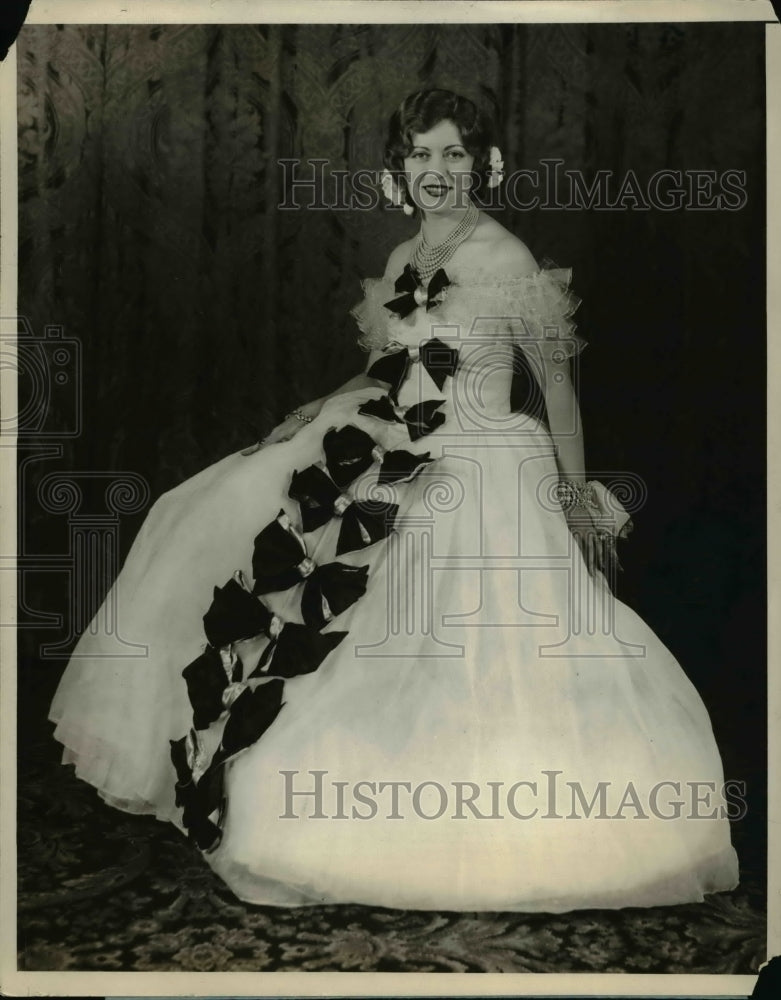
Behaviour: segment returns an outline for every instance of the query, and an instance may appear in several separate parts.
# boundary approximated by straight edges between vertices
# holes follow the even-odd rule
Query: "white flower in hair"
[[[384,169],[381,176],[381,183],[384,196],[389,201],[394,204],[401,204],[403,200],[396,184],[389,170]]]
[[[489,154],[489,161],[491,169],[489,174],[488,183],[489,188],[497,187],[502,181],[504,176],[504,164],[500,149],[495,146],[491,146]]]
[[[388,170],[384,169],[381,176],[381,183],[384,195],[386,199],[396,206],[400,205],[406,215],[410,215],[414,213],[414,207],[407,201],[405,196]]]

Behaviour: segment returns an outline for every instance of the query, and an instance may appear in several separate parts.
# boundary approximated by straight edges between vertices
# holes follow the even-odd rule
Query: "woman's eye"
[[[448,159],[455,161],[459,161],[465,158],[466,154],[463,150],[450,150],[445,154]],[[429,157],[429,153],[425,151],[415,151],[410,154],[409,158],[415,160],[421,160]]]

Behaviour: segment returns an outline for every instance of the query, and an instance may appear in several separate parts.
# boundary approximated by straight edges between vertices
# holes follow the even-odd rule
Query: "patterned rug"
[[[651,909],[595,910],[562,915],[402,911],[354,905],[288,909],[252,906],[238,901],[174,827],[145,817],[132,817],[107,807],[92,789],[59,764],[59,748],[44,735],[25,749],[19,770],[18,844],[19,848],[19,968],[23,970],[188,971],[332,971],[674,973],[753,974],[765,959],[765,901],[761,833],[733,824],[735,842],[742,864],[742,882],[735,892],[711,896],[704,903]]]

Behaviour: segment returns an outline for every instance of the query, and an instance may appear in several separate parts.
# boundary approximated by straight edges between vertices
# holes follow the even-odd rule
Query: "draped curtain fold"
[[[326,181],[337,171],[380,167],[385,121],[404,94],[425,85],[451,87],[478,100],[495,117],[508,171],[558,157],[569,170],[635,170],[643,177],[668,167],[759,168],[756,146],[762,87],[760,32],[738,47],[732,25],[296,25],[259,26],[27,26],[19,38],[20,212],[20,308],[36,326],[59,322],[84,345],[83,384],[89,421],[89,460],[144,470],[155,493],[272,426],[289,406],[337,385],[361,364],[346,311],[359,295],[359,277],[382,271],[388,251],[414,227],[396,212],[348,210],[279,211],[283,158],[300,160],[300,177],[311,177],[310,158],[326,159]],[[607,330],[625,304],[615,284],[656,280],[670,271],[717,280],[724,265],[754,261],[741,219],[719,212],[706,252],[686,215],[659,220],[659,213],[617,212],[607,220],[589,212],[539,210],[498,215],[537,252],[576,266],[576,283]],[[666,284],[664,293],[676,300],[687,288]],[[628,329],[640,318],[630,312],[619,320]],[[324,199],[335,201],[335,184],[324,184]],[[119,421],[97,419],[108,410],[123,415]]]

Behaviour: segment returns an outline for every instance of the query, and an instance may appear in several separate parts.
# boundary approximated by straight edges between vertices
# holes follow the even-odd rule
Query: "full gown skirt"
[[[584,346],[570,318],[577,301],[568,288],[569,272],[545,272],[523,279],[460,271],[438,302],[417,305],[400,318],[383,305],[395,296],[393,281],[369,278],[353,315],[362,329],[361,344],[390,354],[409,348],[409,367],[393,401],[398,416],[423,400],[440,400],[444,422],[412,441],[407,424],[358,410],[387,395],[379,385],[336,395],[291,440],[226,457],[156,500],[103,607],[79,641],[50,709],[65,760],[114,807],[171,821],[185,832],[170,745],[193,731],[193,709],[181,671],[205,649],[204,616],[218,587],[240,570],[251,587],[253,539],[283,511],[301,533],[300,505],[288,495],[293,473],[324,461],[323,435],[352,424],[387,451],[402,449],[424,459],[410,480],[377,486],[378,459],[348,487],[353,497],[399,505],[389,536],[335,556],[342,520],[338,515],[302,537],[312,561],[368,568],[365,592],[319,630],[347,633],[313,671],[284,680],[282,708],[264,732],[225,763],[220,841],[203,856],[241,899],[262,905],[356,903],[416,909],[545,911],[684,903],[737,885],[737,862],[722,801],[723,770],[706,708],[675,658],[633,610],[615,598],[603,573],[590,574],[550,488],[560,478],[545,415],[532,407],[510,408],[520,349],[527,360],[553,349],[572,357]],[[419,349],[434,337],[458,352],[457,368],[443,380],[421,363]],[[300,584],[261,596],[282,622],[302,622]],[[265,635],[231,643],[247,678],[271,640]],[[196,735],[205,758],[216,752],[229,708]],[[714,790],[692,819],[692,782]],[[116,610],[116,630],[107,629],[108,607]]]

